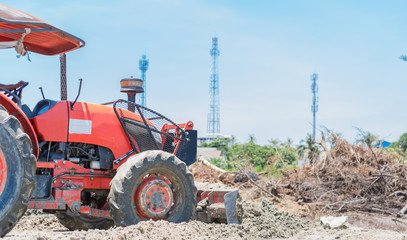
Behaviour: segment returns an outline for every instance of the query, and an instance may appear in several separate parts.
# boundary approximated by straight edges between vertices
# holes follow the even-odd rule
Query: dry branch
[[[378,212],[386,214],[395,214],[398,210],[403,208],[407,200],[407,191],[407,165],[398,161],[398,156],[394,153],[384,151],[378,148],[370,148],[358,145],[353,145],[333,134],[327,138],[323,135],[321,142],[319,143],[324,149],[327,155],[326,161],[310,167],[305,167],[288,171],[285,175],[284,181],[292,186],[297,196],[300,196],[299,200],[311,206],[317,210],[328,211],[347,211],[352,210],[372,212]],[[328,151],[327,144],[328,139],[333,147]],[[407,211],[407,204],[406,206],[403,213]]]

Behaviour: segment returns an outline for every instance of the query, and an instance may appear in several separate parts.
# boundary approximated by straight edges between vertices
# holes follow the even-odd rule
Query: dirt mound
[[[64,226],[60,224],[58,220],[55,216],[54,214],[43,213],[42,210],[31,210],[29,209],[19,221],[15,227],[14,226],[13,231],[17,231],[36,230],[40,231],[43,230],[68,230]]]
[[[244,232],[250,236],[256,236],[260,238],[266,239],[274,237],[288,237],[292,236],[301,230],[309,229],[312,225],[310,222],[302,220],[298,215],[294,215],[277,209],[273,205],[270,200],[264,199],[260,203],[254,204],[243,203],[243,216],[242,223],[241,227]]]
[[[288,237],[292,236],[299,231],[309,229],[311,225],[309,222],[302,220],[297,216],[280,211],[275,208],[269,200],[263,199],[261,203],[251,203],[243,202],[241,211],[242,217],[242,224],[238,225],[216,224],[208,224],[196,221],[176,224],[163,221],[145,221],[129,227],[118,227],[107,230],[69,231],[58,223],[58,221],[53,215],[47,214],[32,214],[23,218],[19,223],[17,227],[6,236],[6,239],[40,239],[44,240],[57,239],[69,239],[73,240],[80,239],[265,239],[281,237]]]

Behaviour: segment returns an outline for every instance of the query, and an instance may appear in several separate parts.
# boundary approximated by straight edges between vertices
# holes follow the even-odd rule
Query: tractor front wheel
[[[161,219],[177,223],[187,221],[192,217],[196,208],[196,194],[197,190],[194,184],[193,176],[187,169],[185,163],[172,154],[161,151],[145,151],[129,158],[120,168],[110,184],[111,188],[108,199],[112,217],[116,224],[126,226],[136,224],[140,221],[151,219],[156,220]]]
[[[0,237],[2,237],[11,230],[26,211],[28,204],[35,187],[34,175],[36,168],[36,164],[35,157],[32,153],[32,144],[27,134],[23,132],[20,122],[13,116],[11,116],[0,104]]]

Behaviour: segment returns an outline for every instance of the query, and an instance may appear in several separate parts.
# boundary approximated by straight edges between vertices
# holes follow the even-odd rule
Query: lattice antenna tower
[[[207,130],[208,136],[215,136],[220,134],[220,121],[219,98],[219,87],[218,64],[218,58],[220,54],[218,47],[218,41],[217,37],[212,37],[212,47],[210,50],[210,55],[212,58],[211,70],[210,81],[210,89],[209,87],[210,95],[209,110],[208,114],[207,123]]]
[[[142,106],[146,107],[147,103],[147,98],[146,100],[147,93],[146,74],[147,69],[148,71],[149,64],[149,60],[147,59],[145,54],[143,54],[141,59],[139,61],[139,68],[141,72],[141,79],[143,82],[144,93],[139,94],[139,101],[138,101]]]
[[[311,76],[311,80],[312,82],[311,87],[311,91],[313,95],[313,99],[311,107],[311,110],[313,114],[313,133],[312,138],[313,136],[313,142],[315,142],[316,130],[316,114],[318,111],[318,102],[319,100],[317,95],[318,93],[318,88],[319,88],[317,84],[318,76],[318,74],[314,73]]]

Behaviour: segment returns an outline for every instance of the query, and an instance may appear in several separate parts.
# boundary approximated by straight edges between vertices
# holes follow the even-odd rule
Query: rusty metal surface
[[[197,211],[194,219],[200,221],[207,223],[218,222],[226,222],[232,224],[240,224],[237,218],[236,207],[236,200],[238,196],[238,190],[233,191],[227,190],[216,190],[210,191],[198,190],[197,196],[198,204]]]
[[[88,207],[90,206],[81,206],[79,212],[82,214],[93,217],[97,217],[109,219],[112,219],[110,215],[110,211],[108,210],[104,210]]]

